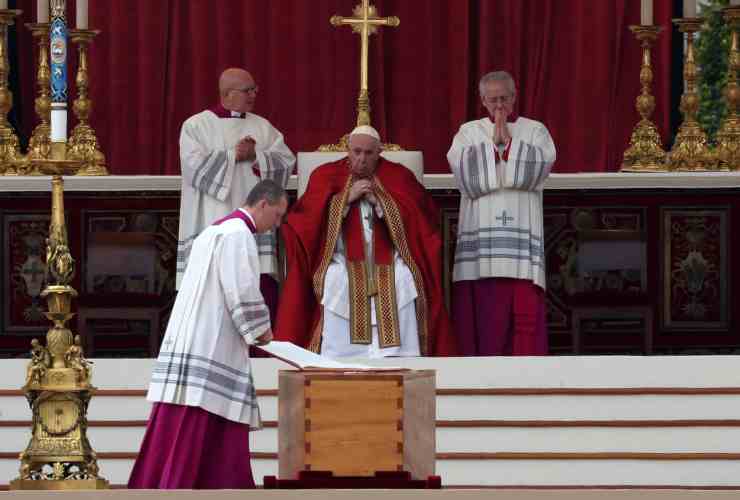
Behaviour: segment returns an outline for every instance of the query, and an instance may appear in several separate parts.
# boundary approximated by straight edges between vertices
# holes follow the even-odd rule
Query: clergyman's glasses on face
[[[249,87],[233,89],[234,90],[240,92],[242,92],[248,94],[252,93],[257,94],[259,91],[259,86],[255,85],[253,86],[249,86]]]
[[[505,104],[509,102],[513,96],[509,95],[505,95],[503,96],[496,96],[486,97],[486,102],[492,104],[499,104],[497,103]]]

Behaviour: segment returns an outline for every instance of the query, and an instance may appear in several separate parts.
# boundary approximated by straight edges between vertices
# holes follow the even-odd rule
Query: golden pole
[[[379,17],[375,6],[369,4],[369,0],[362,0],[362,3],[356,6],[353,11],[354,17],[332,16],[329,22],[334,26],[350,25],[354,32],[359,34],[361,39],[360,62],[360,93],[358,99],[358,111],[357,126],[370,125],[370,107],[369,102],[368,79],[369,36],[377,32],[378,28],[386,26],[393,27],[399,26],[401,20],[395,16],[383,18]]]
[[[88,49],[94,37],[99,34],[100,30],[83,30],[75,29],[70,31],[70,39],[78,45],[79,62],[76,77],[76,83],[78,95],[73,104],[73,110],[78,121],[72,133],[70,141],[70,156],[80,161],[83,165],[77,175],[109,175],[105,165],[105,157],[101,150],[94,130],[89,123],[89,119],[92,109],[92,102],[88,95],[89,83],[88,60]]]
[[[660,26],[646,25],[634,25],[629,27],[641,44],[643,53],[640,73],[641,93],[636,99],[636,107],[642,118],[638,123],[633,131],[628,149],[624,153],[621,171],[630,172],[643,172],[666,171],[664,164],[666,154],[662,147],[662,142],[656,126],[650,119],[655,107],[655,100],[651,92],[653,77],[651,61],[651,47],[658,35],[664,29]]]
[[[738,115],[738,104],[740,100],[740,87],[738,83],[738,72],[740,68],[740,53],[738,35],[738,30],[740,26],[740,6],[732,6],[724,9],[724,16],[732,30],[731,39],[731,44],[728,63],[728,78],[724,93],[727,109],[727,115],[723,121],[717,134],[717,140],[716,157],[719,169],[724,170],[740,170],[740,119]]]
[[[16,164],[24,159],[20,152],[20,146],[18,138],[7,119],[7,115],[13,106],[13,97],[8,87],[9,62],[7,52],[7,27],[14,24],[14,18],[20,15],[23,11],[19,10],[0,9],[0,174],[17,175]]]
[[[335,15],[330,18],[330,23],[337,27],[345,25],[350,26],[355,33],[359,34],[361,42],[360,51],[360,89],[357,104],[357,115],[356,126],[371,125],[368,80],[369,37],[383,27],[396,27],[400,25],[400,20],[397,16],[385,17],[379,17],[377,9],[374,5],[370,5],[369,0],[362,0],[362,3],[353,8],[353,17],[347,17]],[[342,151],[347,151],[348,143],[348,136],[344,135],[337,144],[319,146],[318,150],[323,152]],[[384,150],[401,151],[400,147],[394,144],[384,144]]]
[[[686,33],[686,52],[684,60],[684,77],[685,89],[681,98],[680,109],[684,118],[677,135],[668,162],[671,170],[697,171],[713,170],[711,153],[706,145],[707,137],[696,119],[699,103],[699,97],[697,91],[697,67],[694,54],[694,33],[700,31],[704,18],[684,18],[672,20],[678,27],[680,32]]]
[[[38,44],[37,85],[39,90],[35,102],[35,110],[40,122],[33,131],[29,144],[28,157],[29,161],[49,158],[51,146],[50,133],[50,116],[51,102],[49,89],[50,79],[50,70],[48,58],[49,38],[49,23],[30,23],[25,25],[31,31]],[[41,175],[38,170],[30,169],[28,175]]]

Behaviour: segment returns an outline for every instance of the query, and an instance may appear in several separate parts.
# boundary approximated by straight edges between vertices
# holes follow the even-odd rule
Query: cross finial
[[[357,126],[364,125],[370,125],[370,111],[368,91],[368,52],[369,36],[374,33],[382,26],[398,27],[400,23],[400,19],[394,16],[388,17],[379,17],[375,5],[370,5],[369,0],[362,0],[361,4],[357,5],[353,10],[354,17],[346,17],[335,15],[331,17],[330,23],[335,26],[349,25],[355,33],[359,33],[361,40],[360,77],[360,95],[358,99],[358,111]]]

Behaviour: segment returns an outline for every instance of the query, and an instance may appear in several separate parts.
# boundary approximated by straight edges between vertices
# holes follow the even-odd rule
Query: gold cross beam
[[[382,27],[397,27],[400,23],[400,19],[394,16],[381,18],[378,14],[375,6],[369,4],[369,0],[362,0],[361,4],[356,6],[353,11],[353,17],[345,17],[336,15],[331,17],[330,22],[333,26],[339,26],[346,25],[351,26],[354,32],[359,34],[361,39],[360,78],[360,95],[358,99],[358,114],[357,125],[370,125],[370,112],[368,92],[368,54],[369,36]]]

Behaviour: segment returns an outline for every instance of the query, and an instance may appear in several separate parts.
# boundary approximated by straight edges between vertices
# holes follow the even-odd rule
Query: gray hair
[[[253,207],[263,199],[267,201],[269,205],[277,205],[283,198],[287,198],[286,190],[283,187],[273,180],[266,179],[261,181],[254,186],[247,196],[245,203],[246,206]]]
[[[494,71],[486,74],[482,77],[479,83],[479,92],[481,97],[484,97],[484,93],[487,85],[493,82],[500,81],[504,82],[506,84],[507,88],[512,96],[516,96],[516,86],[513,78],[507,71]]]

